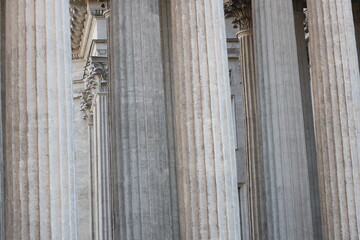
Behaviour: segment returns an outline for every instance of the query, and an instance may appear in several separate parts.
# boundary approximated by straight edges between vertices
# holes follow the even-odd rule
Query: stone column
[[[305,15],[304,10],[304,6],[301,1],[297,1],[298,5],[294,5],[294,12],[295,28],[298,58],[300,82],[304,122],[304,127],[306,143],[306,149],[308,166],[311,200],[311,206],[313,223],[314,239],[322,239],[321,230],[321,215],[320,210],[319,187],[317,167],[316,145],[315,140],[314,122],[312,105],[311,88],[308,53],[305,33],[304,28]]]
[[[158,0],[116,0],[111,2],[111,37],[110,42],[112,51],[111,58],[110,101],[109,109],[111,120],[111,166],[114,170],[113,176],[114,206],[114,239],[178,239],[174,230],[176,226],[172,219],[175,204],[172,200],[172,193],[177,190],[172,187],[170,172],[171,165],[168,147],[166,117],[165,90],[163,73],[159,5]]]
[[[292,0],[279,0],[275,1],[253,0],[254,35],[257,90],[258,137],[260,178],[259,183],[264,187],[261,191],[264,208],[265,217],[262,238],[273,239],[313,239],[313,229],[309,183],[308,167],[303,114],[295,33]]]
[[[94,97],[91,109],[94,121],[93,125],[94,141],[94,155],[96,170],[94,178],[97,179],[96,187],[97,191],[96,202],[97,200],[98,224],[98,240],[111,240],[112,238],[111,195],[110,187],[111,176],[110,165],[109,144],[108,137],[109,139],[108,118],[108,92],[107,69],[105,62],[93,62],[95,74],[94,76],[93,89]]]
[[[350,0],[323,0],[321,1],[308,1],[310,41],[310,57],[315,124],[320,190],[323,235],[324,239],[358,239],[360,234],[360,168],[359,164],[360,158],[360,83],[358,59],[356,46],[353,15],[351,9]]]
[[[245,109],[246,144],[247,158],[248,179],[246,184],[249,191],[250,214],[249,218],[250,224],[250,234],[244,238],[247,239],[261,239],[264,233],[263,227],[263,219],[264,217],[261,192],[261,185],[258,166],[259,158],[258,154],[257,123],[257,94],[255,74],[253,30],[252,11],[251,2],[247,0],[230,0],[225,4],[227,17],[234,17],[233,25],[240,30],[237,35],[240,48],[239,59],[242,75]],[[244,235],[244,230],[242,234]]]
[[[111,209],[110,182],[110,167],[108,143],[108,99],[106,92],[97,92],[96,106],[94,110],[94,114],[95,122],[94,122],[96,134],[95,135],[97,158],[98,170],[97,174],[98,178],[98,190],[99,220],[99,239],[104,240],[108,240],[112,239]]]
[[[230,92],[226,48],[223,0],[201,1],[185,0],[181,1],[171,0],[172,44],[173,48],[174,100],[174,109],[176,144],[177,169],[178,179],[180,223],[180,233],[182,239],[241,239],[237,187],[236,167],[231,114]]]
[[[6,59],[5,104],[6,115],[5,120],[6,178],[6,239],[77,239],[74,188],[74,160],[72,118],[71,61],[69,1],[26,0],[14,1],[6,0],[6,7],[6,43]]]
[[[0,97],[1,95],[0,104],[0,239],[5,239],[5,187],[4,176],[5,172],[4,165],[4,156],[5,152],[4,145],[4,132],[3,128],[4,120],[5,114],[4,116],[3,92],[5,80],[5,56],[5,27],[6,27],[5,20],[5,1],[1,1],[0,6],[0,60],[1,65],[0,68]]]

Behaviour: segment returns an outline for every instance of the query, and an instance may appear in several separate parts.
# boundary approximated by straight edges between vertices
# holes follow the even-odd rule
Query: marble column
[[[112,240],[112,228],[111,205],[111,183],[109,145],[108,137],[109,139],[108,118],[108,92],[107,69],[104,69],[98,80],[94,96],[94,102],[92,107],[92,111],[94,115],[94,155],[97,167],[96,173],[97,185],[97,195],[96,200],[98,203],[98,240]],[[102,67],[106,67],[105,63]]]
[[[65,0],[57,1],[38,0],[34,1],[26,0],[14,1],[6,0],[6,59],[5,102],[6,114],[5,118],[6,180],[6,239],[77,239],[74,179],[74,159],[72,119],[71,61],[69,1]]]
[[[111,166],[114,170],[113,176],[114,206],[113,214],[114,218],[114,239],[179,239],[175,232],[176,224],[172,218],[176,202],[172,202],[172,194],[177,189],[172,187],[170,172],[172,163],[169,154],[166,114],[165,92],[162,56],[159,5],[158,0],[116,0],[111,2],[111,37],[110,42],[112,51],[111,58],[110,99],[109,109],[111,120]]]
[[[236,34],[239,40],[239,59],[242,76],[244,97],[245,109],[246,144],[248,177],[247,186],[249,193],[250,216],[248,216],[250,223],[250,232],[245,236],[243,231],[242,235],[247,239],[261,239],[264,233],[263,227],[263,207],[261,199],[261,185],[258,166],[259,158],[258,154],[257,123],[257,94],[255,74],[253,27],[251,2],[244,0],[230,0],[225,5],[225,10],[227,17],[234,17],[233,25],[240,31]],[[246,217],[242,216],[242,220]]]
[[[201,1],[185,0],[181,1],[171,0],[171,9],[174,85],[173,90],[177,165],[179,200],[180,226],[180,234],[182,239],[241,239],[239,219],[239,205],[238,201],[236,167],[231,114],[230,90],[227,61],[223,0]]]
[[[315,138],[314,122],[312,105],[311,88],[308,53],[305,33],[304,28],[305,15],[304,10],[304,5],[298,3],[305,3],[301,1],[296,2],[300,5],[294,6],[294,12],[295,28],[299,69],[300,83],[302,101],[304,122],[304,127],[306,143],[306,149],[308,166],[311,200],[311,207],[313,223],[314,239],[322,239],[321,230],[321,214],[320,210],[319,187],[317,167],[316,145]]]
[[[321,204],[323,239],[358,239],[360,234],[360,120],[360,83],[358,59],[356,45],[354,23],[350,0],[322,0],[322,1],[308,1],[310,41],[310,57],[315,124]]]
[[[259,155],[260,182],[263,187],[262,191],[265,217],[264,222],[265,228],[262,238],[271,239],[299,239],[313,239],[313,225],[311,209],[311,200],[305,135],[298,62],[294,24],[292,0],[279,0],[275,1],[253,0],[252,5],[253,9],[255,54],[257,91],[257,100]]]
[[[5,58],[5,29],[6,26],[5,21],[5,13],[4,9],[5,5],[5,1],[1,1],[0,6],[0,55],[1,53],[0,60],[1,65],[0,68],[0,125],[0,239],[5,239],[5,194],[4,179],[5,181],[4,174],[4,154],[5,148],[4,150],[3,133],[4,114],[3,110],[4,108],[3,101],[3,93],[5,77],[4,78],[5,68],[4,60]]]
[[[162,50],[163,72],[165,91],[166,116],[167,126],[167,141],[169,154],[170,172],[170,176],[171,188],[177,189],[177,180],[176,157],[175,133],[174,120],[173,110],[174,106],[173,101],[173,92],[174,82],[172,71],[172,50],[171,46],[172,42],[171,35],[171,12],[170,1],[166,0],[159,0],[160,17]],[[172,192],[171,198],[172,197],[173,206],[172,216],[174,236],[173,240],[180,239],[179,226],[178,194],[177,190]]]

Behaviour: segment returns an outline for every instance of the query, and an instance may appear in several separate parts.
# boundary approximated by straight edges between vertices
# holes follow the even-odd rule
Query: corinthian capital
[[[253,25],[252,20],[252,15],[251,0],[230,0],[226,2],[225,2],[224,6],[225,10],[225,17],[228,18],[234,18],[233,24],[234,24],[237,29],[238,27],[240,31],[252,29]]]

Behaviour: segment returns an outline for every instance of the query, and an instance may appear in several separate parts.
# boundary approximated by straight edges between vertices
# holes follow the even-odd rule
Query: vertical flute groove
[[[6,19],[16,28],[6,28],[6,45],[10,50],[6,52],[7,64],[5,98],[6,103],[5,142],[7,163],[6,168],[7,185],[6,234],[6,239],[51,239],[60,238],[73,239],[76,235],[75,209],[73,195],[73,164],[74,164],[71,120],[71,79],[70,66],[71,62],[69,32],[66,28],[69,17],[67,1],[59,1],[52,3],[42,0],[31,1],[23,0],[14,4],[6,0]]]
[[[6,227],[5,218],[5,176],[4,178],[5,172],[5,163],[4,165],[5,157],[5,153],[6,151],[4,147],[4,126],[6,118],[4,110],[5,102],[6,102],[4,96],[3,91],[5,88],[5,77],[6,79],[5,70],[6,70],[5,63],[6,50],[5,49],[5,40],[4,42],[5,36],[6,27],[5,10],[6,4],[3,0],[0,4],[0,50],[1,54],[0,59],[1,66],[0,67],[0,123],[0,239],[5,239],[5,230],[6,232],[5,225]]]
[[[111,102],[109,110],[111,115],[111,123],[113,128],[111,134],[111,148],[112,154],[111,163],[116,169],[114,175],[116,195],[114,201],[115,222],[114,220],[115,239],[169,239],[173,238],[176,225],[172,217],[174,210],[172,195],[175,190],[172,185],[170,173],[172,165],[168,140],[168,132],[166,119],[165,84],[162,55],[160,16],[159,2],[156,0],[137,1],[126,0],[118,1],[112,2],[111,29],[113,34],[111,41],[112,54],[110,90],[110,96]]]
[[[232,138],[230,115],[230,89],[228,76],[223,8],[223,1],[208,1],[201,0],[197,1],[171,1],[174,86],[173,90],[176,144],[176,150],[178,181],[180,218],[180,234],[183,239],[236,239],[240,238],[236,172],[235,161],[235,153]]]
[[[309,179],[303,113],[301,98],[298,62],[296,51],[296,43],[294,27],[294,20],[292,4],[290,0],[274,1],[267,1],[253,0],[254,29],[256,74],[256,84],[258,127],[259,154],[258,173],[261,178],[259,182],[260,192],[264,194],[261,211],[264,217],[263,230],[268,238],[279,239],[314,239],[311,209]],[[281,7],[282,11],[276,11]]]
[[[350,2],[346,0],[335,1],[331,0],[315,2],[308,2],[309,14],[309,28],[311,37],[310,44],[310,53],[312,84],[314,104],[316,137],[318,160],[323,236],[327,239],[357,239],[360,232],[360,199],[359,195],[360,183],[359,159],[360,155],[360,130],[359,117],[360,101],[359,97],[360,91],[360,84],[358,58],[356,47],[354,22]]]

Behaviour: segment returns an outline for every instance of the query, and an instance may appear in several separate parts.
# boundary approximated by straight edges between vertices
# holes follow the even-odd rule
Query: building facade
[[[0,3],[1,53],[0,190],[0,239],[13,240],[61,239],[98,240],[142,239],[146,240],[199,239],[275,239],[279,240],[330,239],[360,239],[360,84],[359,64],[360,44],[360,0],[211,0],[59,0],[13,1],[5,0]]]

